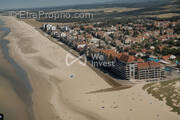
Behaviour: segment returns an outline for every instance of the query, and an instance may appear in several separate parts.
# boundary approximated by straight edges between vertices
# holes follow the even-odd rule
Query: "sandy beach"
[[[29,112],[27,112],[27,107],[29,107],[29,105],[26,100],[22,99],[18,93],[20,93],[19,91],[22,90],[20,91],[24,90],[21,83],[19,85],[18,76],[15,74],[16,72],[12,66],[5,60],[1,49],[0,50],[0,97],[0,113],[2,113],[6,116],[6,120],[20,119],[27,120],[31,120],[27,117],[30,117],[30,114],[28,115]],[[30,94],[26,91],[23,91],[24,92],[21,92],[21,96],[23,96],[23,98],[27,97],[25,96]],[[16,109],[19,108],[18,110]]]
[[[128,89],[124,90],[101,92],[95,92],[93,91],[104,90],[111,88],[111,86],[107,83],[90,68],[87,66],[83,66],[77,62],[71,66],[67,66],[65,63],[66,55],[69,53],[59,46],[51,41],[41,34],[33,27],[29,25],[24,22],[12,17],[1,17],[6,23],[6,24],[11,30],[10,34],[6,37],[10,42],[9,46],[9,50],[10,54],[19,65],[28,73],[28,77],[32,86],[33,90],[32,96],[33,104],[33,109],[36,120],[179,120],[180,116],[175,113],[171,112],[171,108],[166,105],[165,103],[158,100],[147,94],[142,88],[144,84],[138,84]]]
[[[13,120],[11,119],[18,120],[22,120],[20,119],[26,120],[30,120],[34,119],[32,109],[32,99],[31,101],[32,96],[31,95],[32,91],[31,86],[29,83],[26,72],[15,62],[11,56],[9,56],[8,41],[3,38],[9,33],[9,29],[5,27],[2,21],[0,19],[0,97],[0,113],[3,113],[5,117],[6,120]]]

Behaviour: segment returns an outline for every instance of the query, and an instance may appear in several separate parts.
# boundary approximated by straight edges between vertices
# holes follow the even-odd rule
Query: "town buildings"
[[[169,50],[172,48],[167,49],[168,45],[167,43],[174,41],[173,46],[175,43],[179,44],[180,36],[176,29],[176,25],[180,25],[180,21],[174,22],[167,21],[145,20],[141,20],[142,24],[135,21],[137,23],[132,23],[111,25],[107,25],[101,26],[94,24],[83,24],[83,26],[76,24],[72,26],[67,25],[56,27],[52,25],[48,24],[44,24],[42,27],[43,30],[75,50],[81,54],[86,54],[90,61],[89,62],[96,67],[107,70],[117,76],[118,78],[126,80],[136,80],[149,81],[160,80],[165,77],[165,73],[164,68],[165,66],[178,61],[178,53],[175,53],[175,55],[169,54]],[[179,49],[179,46],[174,46],[173,49],[174,51]]]

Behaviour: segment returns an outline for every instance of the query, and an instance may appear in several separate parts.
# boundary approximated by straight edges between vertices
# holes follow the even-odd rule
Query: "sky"
[[[97,3],[102,2],[120,1],[124,2],[129,1],[144,1],[142,0],[0,0],[0,9],[18,8],[25,8],[40,7],[56,6],[72,5],[83,4]]]

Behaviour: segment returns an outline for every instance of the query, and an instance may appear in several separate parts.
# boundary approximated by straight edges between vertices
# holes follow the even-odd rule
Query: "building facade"
[[[114,66],[111,66],[110,70],[118,77],[125,80],[139,80],[150,81],[159,80],[163,78],[164,76],[164,71],[161,66],[160,63],[155,62],[151,61],[145,62],[141,59],[136,58],[135,56],[131,56],[127,53],[116,53],[112,51],[97,49],[95,50],[91,50],[90,54],[95,54],[99,53],[102,55],[104,55],[104,59],[105,57],[107,62],[107,59],[111,58],[110,60],[114,59]],[[112,57],[107,57],[107,56],[111,56]]]
[[[138,71],[137,69],[137,75],[138,79],[143,80],[150,81],[154,80],[161,79],[164,77],[164,70],[162,70],[162,66],[158,63],[151,61],[148,62],[140,63],[137,64]]]

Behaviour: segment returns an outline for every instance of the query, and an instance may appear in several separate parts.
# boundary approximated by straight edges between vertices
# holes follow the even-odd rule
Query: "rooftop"
[[[147,61],[149,62],[145,62],[139,63],[137,65],[139,70],[140,69],[146,69],[153,68],[157,68],[161,67],[160,63],[159,63],[152,61]]]

